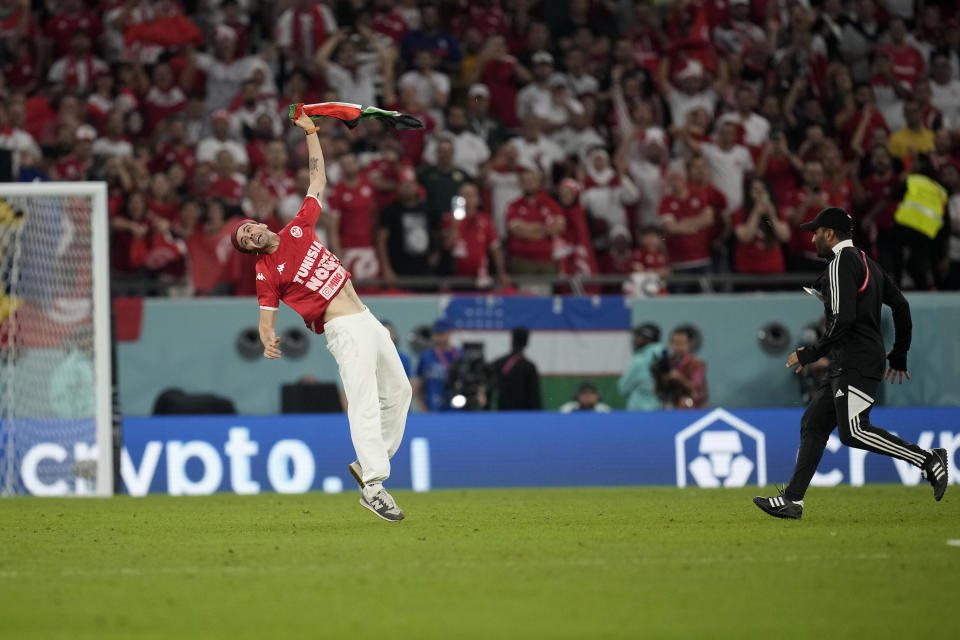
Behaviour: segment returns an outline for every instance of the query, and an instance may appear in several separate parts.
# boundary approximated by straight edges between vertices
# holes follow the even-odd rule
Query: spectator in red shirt
[[[854,99],[857,110],[844,126],[841,133],[849,151],[858,156],[868,155],[872,149],[873,132],[879,128],[889,133],[889,128],[883,116],[876,107],[872,85],[865,83],[860,83],[855,88]]]
[[[149,193],[147,197],[147,204],[148,218],[152,221],[159,219],[171,223],[175,222],[179,216],[180,202],[167,177],[164,173],[155,173],[151,180]]]
[[[480,200],[479,190],[475,184],[468,182],[460,186],[459,195],[463,200],[463,209],[456,209],[445,214],[442,221],[442,246],[455,276],[476,278],[479,287],[487,287],[491,283],[490,260],[491,256],[498,285],[503,288],[509,285],[509,281],[500,242],[493,222],[488,213],[479,210]]]
[[[554,259],[559,262],[560,273],[569,276],[588,276],[597,274],[599,270],[587,223],[586,213],[580,202],[581,185],[575,180],[568,178],[561,181],[557,192],[559,205],[565,220],[565,231],[554,251]]]
[[[185,119],[179,115],[171,117],[166,127],[167,140],[159,145],[152,166],[153,170],[164,170],[175,163],[182,166],[186,174],[186,180],[191,180],[197,161],[193,148],[186,140],[187,132]]]
[[[70,41],[72,34],[80,32],[85,34],[91,41],[95,42],[102,32],[101,23],[94,12],[86,8],[81,0],[63,0],[53,5],[58,9],[46,22],[44,29],[45,35],[53,44],[57,56],[66,55],[70,46]]]
[[[254,180],[265,186],[274,196],[281,200],[287,197],[296,189],[296,182],[293,172],[288,169],[288,155],[286,147],[281,140],[273,140],[266,144],[266,165],[255,176]]]
[[[215,175],[209,186],[206,197],[219,199],[229,206],[239,207],[244,194],[246,178],[243,174],[236,171],[232,154],[225,149],[218,152],[214,166]]]
[[[734,270],[738,273],[766,274],[783,273],[786,268],[781,244],[788,242],[790,238],[790,228],[783,213],[778,209],[771,189],[761,178],[752,178],[746,190],[743,208],[737,210],[733,215],[734,232],[737,242],[734,253]]]
[[[468,82],[472,84],[479,81],[488,88],[491,98],[491,113],[508,128],[517,128],[520,123],[517,112],[517,88],[533,79],[530,72],[520,64],[515,57],[509,54],[505,37],[501,35],[495,35],[486,44]]]
[[[95,129],[91,126],[85,124],[75,129],[75,141],[71,152],[54,165],[54,175],[58,180],[81,181],[89,179],[90,173],[94,166],[93,143],[97,136]]]
[[[379,277],[380,269],[374,246],[374,236],[375,198],[373,186],[361,171],[356,156],[351,152],[340,157],[338,163],[341,173],[341,179],[327,190],[327,209],[326,216],[328,245],[332,253],[339,256],[346,269],[358,280],[373,279]]]
[[[804,166],[804,181],[802,186],[793,192],[783,209],[791,228],[791,236],[789,242],[789,255],[788,259],[790,270],[805,272],[818,272],[823,270],[823,262],[819,258],[810,233],[802,231],[799,227],[813,219],[825,207],[836,206],[828,194],[823,190],[824,172],[822,163],[817,160],[808,160]]]
[[[186,105],[186,97],[182,90],[174,84],[174,76],[169,64],[159,64],[154,69],[152,79],[153,83],[143,102],[143,110],[145,117],[147,133],[152,132],[161,121],[168,117],[182,112]]]
[[[876,146],[870,156],[871,174],[864,178],[863,185],[865,197],[860,224],[861,229],[866,237],[869,246],[873,246],[875,255],[883,267],[892,273],[896,265],[894,259],[898,250],[894,228],[894,216],[900,200],[893,197],[893,193],[902,184],[903,176],[895,168],[893,158],[885,146]]]
[[[926,67],[923,56],[917,49],[907,43],[908,32],[903,18],[897,15],[893,15],[888,24],[888,32],[890,44],[880,47],[880,50],[889,55],[893,66],[893,73],[897,80],[912,88],[916,81],[926,73]]]
[[[521,173],[520,180],[523,196],[509,205],[506,216],[508,232],[507,246],[510,259],[510,272],[515,275],[555,275],[558,270],[553,258],[554,241],[564,233],[566,227],[564,218],[558,204],[541,190],[542,176],[538,169],[527,168]]]
[[[833,206],[838,206],[847,211],[852,211],[853,203],[860,200],[860,186],[858,181],[850,176],[850,172],[844,162],[839,148],[834,141],[827,139],[821,146],[821,157],[825,176],[822,186]]]
[[[778,129],[772,132],[770,139],[764,146],[757,164],[757,174],[763,178],[770,186],[774,196],[774,200],[778,202],[785,202],[796,188],[798,176],[803,173],[803,162],[789,148],[786,135],[782,129]]]
[[[27,39],[9,43],[9,47],[13,54],[12,58],[5,63],[4,72],[7,84],[12,88],[29,94],[34,92],[40,79],[41,69],[30,42]]]
[[[666,178],[668,190],[661,199],[659,210],[660,219],[666,239],[667,249],[671,267],[676,274],[704,274],[709,272],[711,261],[711,231],[713,227],[715,213],[703,197],[689,188],[686,171],[682,165],[675,165],[668,169]]]
[[[150,232],[150,226],[146,218],[147,214],[145,197],[142,193],[135,191],[127,196],[124,210],[111,218],[110,222],[111,234],[111,266],[113,270],[127,273],[136,271],[142,267],[148,250],[147,237]]]

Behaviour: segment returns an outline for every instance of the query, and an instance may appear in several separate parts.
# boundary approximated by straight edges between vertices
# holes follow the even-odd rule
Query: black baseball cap
[[[813,220],[807,223],[800,225],[800,229],[807,231],[815,232],[818,228],[826,228],[848,233],[853,231],[853,219],[844,209],[836,207],[828,207],[819,212]]]
[[[648,340],[655,342],[660,341],[661,332],[658,326],[652,323],[645,323],[634,328],[634,335],[640,336]]]

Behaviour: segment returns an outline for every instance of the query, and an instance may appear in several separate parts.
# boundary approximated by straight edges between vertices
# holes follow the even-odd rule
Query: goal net
[[[109,495],[113,493],[110,324],[106,189],[104,183],[37,183],[29,184],[0,184],[0,495]]]

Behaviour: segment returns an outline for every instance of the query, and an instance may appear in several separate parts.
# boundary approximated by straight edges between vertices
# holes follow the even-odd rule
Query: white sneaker
[[[368,498],[365,491],[360,500],[360,504],[382,519],[389,522],[398,522],[404,519],[404,514],[397,505],[393,498],[386,490],[381,487]]]

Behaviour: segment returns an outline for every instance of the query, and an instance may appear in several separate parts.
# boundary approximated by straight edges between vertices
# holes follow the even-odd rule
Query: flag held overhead
[[[424,124],[418,119],[410,115],[401,113],[397,111],[390,111],[371,106],[364,107],[358,104],[338,102],[328,102],[312,104],[297,103],[289,105],[288,116],[292,123],[304,112],[315,121],[324,116],[331,117],[341,120],[351,129],[355,128],[360,121],[373,118],[381,120],[393,128],[402,130],[419,129],[424,128]]]

